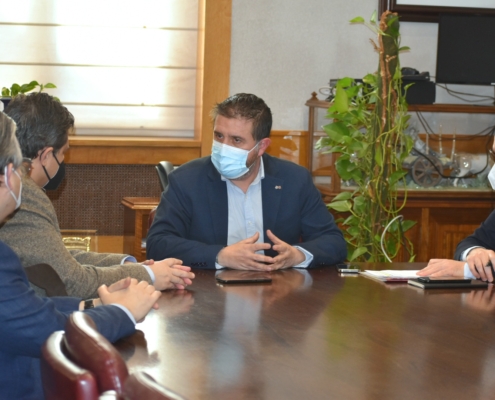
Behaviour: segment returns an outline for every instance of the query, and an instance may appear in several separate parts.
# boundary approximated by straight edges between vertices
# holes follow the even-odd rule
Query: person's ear
[[[55,149],[52,147],[46,147],[44,148],[38,152],[38,156],[42,165],[45,166],[49,155]]]
[[[258,155],[259,156],[263,155],[271,143],[271,139],[269,138],[264,138],[259,142]]]
[[[11,179],[13,170],[13,164],[11,163],[9,163],[5,169],[4,174],[2,175],[0,175],[0,182],[1,186],[5,186],[6,188],[6,181],[11,183]]]

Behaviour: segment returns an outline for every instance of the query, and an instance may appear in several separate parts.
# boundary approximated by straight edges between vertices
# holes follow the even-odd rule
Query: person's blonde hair
[[[22,164],[22,154],[15,134],[16,128],[16,124],[12,119],[2,112],[0,112],[0,174],[4,174],[5,167],[9,164],[12,163],[15,169],[19,168]]]

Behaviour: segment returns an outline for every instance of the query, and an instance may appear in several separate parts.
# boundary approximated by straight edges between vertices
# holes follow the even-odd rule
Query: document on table
[[[416,273],[420,270],[384,270],[376,271],[370,270],[366,270],[359,273],[362,275],[379,281],[386,282],[406,282],[410,279],[413,279],[419,277]]]

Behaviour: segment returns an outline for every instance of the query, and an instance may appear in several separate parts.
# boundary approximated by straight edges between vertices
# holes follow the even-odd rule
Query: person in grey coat
[[[21,206],[13,216],[0,227],[0,239],[15,251],[24,267],[40,263],[46,263],[51,265],[65,284],[68,295],[84,298],[96,297],[98,287],[104,284],[109,285],[127,276],[152,283],[159,290],[176,288],[182,289],[191,284],[194,276],[189,267],[182,265],[182,261],[174,258],[169,258],[159,261],[148,261],[144,264],[137,263],[135,258],[121,254],[97,253],[66,249],[63,242],[55,210],[44,190],[54,190],[63,179],[65,169],[64,156],[69,147],[68,135],[74,128],[74,116],[57,100],[46,93],[36,93],[28,95],[18,95],[9,104],[5,112],[17,123],[16,135],[21,147],[22,156],[31,160],[32,170],[23,179],[23,194]],[[34,287],[38,294],[44,295],[44,290]]]

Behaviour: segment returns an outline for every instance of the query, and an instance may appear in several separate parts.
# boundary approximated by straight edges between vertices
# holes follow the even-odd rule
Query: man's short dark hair
[[[214,122],[218,115],[228,118],[233,118],[244,119],[253,121],[253,130],[252,135],[257,143],[261,140],[270,136],[270,134],[272,123],[272,114],[270,109],[262,99],[253,94],[240,93],[231,96],[222,102],[215,105],[211,112],[211,116]]]
[[[16,134],[24,157],[33,159],[37,157],[40,150],[47,147],[53,147],[56,154],[68,141],[68,135],[74,126],[74,116],[57,99],[45,93],[33,93],[28,95],[19,94],[11,100],[5,111],[17,124]]]

